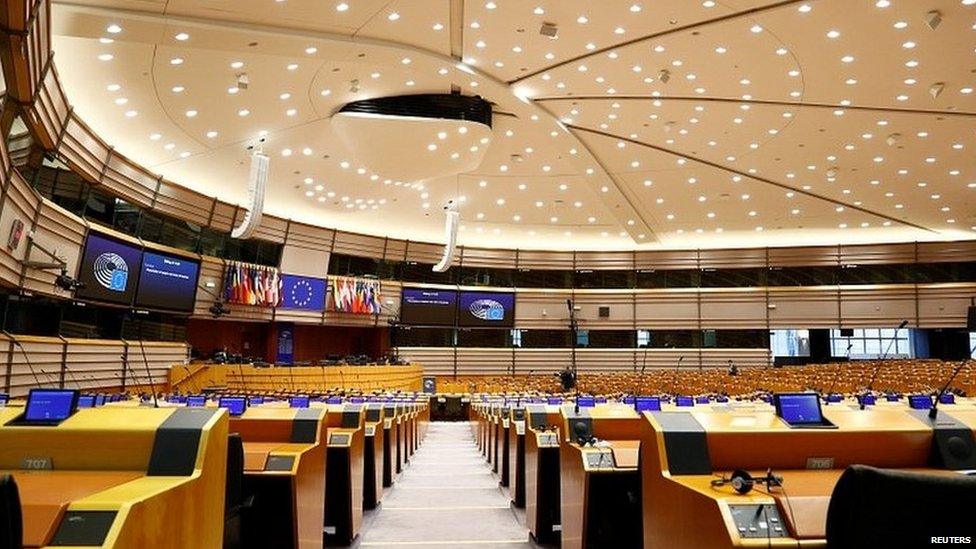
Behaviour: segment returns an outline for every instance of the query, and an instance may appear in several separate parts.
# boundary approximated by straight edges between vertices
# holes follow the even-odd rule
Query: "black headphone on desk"
[[[767,471],[765,476],[756,478],[751,476],[749,472],[741,469],[737,469],[732,472],[731,477],[724,477],[717,479],[711,480],[711,486],[718,487],[729,484],[738,493],[744,495],[751,491],[756,483],[766,484],[768,490],[771,486],[782,486],[782,477],[774,474],[771,469]]]

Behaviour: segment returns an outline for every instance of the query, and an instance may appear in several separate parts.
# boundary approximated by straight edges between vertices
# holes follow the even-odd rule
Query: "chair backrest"
[[[827,514],[826,535],[828,548],[909,547],[923,547],[932,545],[932,537],[965,537],[976,538],[976,521],[973,514],[976,507],[976,478],[947,471],[943,474],[922,473],[883,469],[857,465],[848,468],[839,479],[833,491]]]
[[[6,475],[0,475],[0,549],[23,549],[23,528],[21,504],[17,487],[13,478]]]
[[[243,503],[244,453],[242,439],[239,433],[231,433],[228,438],[228,456],[226,476],[225,508],[225,512],[236,512]]]

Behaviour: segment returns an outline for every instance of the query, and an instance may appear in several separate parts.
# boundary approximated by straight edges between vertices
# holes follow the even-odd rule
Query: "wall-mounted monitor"
[[[146,250],[143,254],[135,303],[136,307],[170,310],[184,312],[193,311],[200,266],[198,261],[179,256]]]
[[[466,327],[483,327],[510,328],[514,326],[515,303],[515,293],[487,292],[474,292],[462,291],[459,296],[458,317],[458,325]]]
[[[327,281],[323,279],[286,274],[281,276],[282,284],[281,302],[278,308],[316,311],[321,311],[325,309],[327,290]]]
[[[77,279],[85,285],[76,291],[75,298],[91,300],[123,305],[131,305],[136,294],[142,257],[142,251],[139,246],[95,232],[89,232],[79,266]]]
[[[402,324],[428,326],[453,326],[457,307],[457,292],[453,290],[444,290],[404,287],[401,295],[400,320]]]

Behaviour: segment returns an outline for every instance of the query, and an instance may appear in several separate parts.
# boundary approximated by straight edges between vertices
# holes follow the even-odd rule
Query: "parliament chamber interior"
[[[55,547],[121,549],[513,548],[536,549],[906,548],[976,546],[976,21],[976,0],[3,0],[0,17],[0,549]]]

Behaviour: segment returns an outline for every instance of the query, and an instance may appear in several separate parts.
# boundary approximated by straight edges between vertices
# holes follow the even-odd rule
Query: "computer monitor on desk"
[[[221,397],[218,402],[218,407],[227,408],[230,415],[233,417],[242,416],[246,409],[247,402],[245,397]]]
[[[105,404],[106,400],[106,395],[103,393],[99,393],[101,394],[96,395],[95,402],[95,406],[97,407],[102,406]]]
[[[0,393],[0,408],[5,407],[6,405],[9,401],[9,395],[5,393]]]
[[[690,407],[694,406],[694,399],[690,396],[675,396],[675,405],[679,407]]]
[[[77,409],[79,396],[79,392],[75,390],[41,389],[31,389],[29,393],[26,407],[22,422],[26,424],[47,425],[57,425],[72,415]]]
[[[593,397],[578,397],[578,405],[581,407],[594,407],[596,404],[596,399]]]
[[[292,408],[308,408],[310,403],[310,397],[306,395],[299,395],[289,398],[289,406]]]
[[[206,396],[202,395],[192,395],[187,397],[186,405],[189,407],[205,407],[206,403]]]
[[[79,395],[77,407],[79,408],[93,408],[95,405],[95,396],[86,394],[87,395]]]
[[[251,406],[255,406],[260,405],[264,403],[264,398],[260,396],[251,396],[248,400],[248,405]]]
[[[661,411],[661,402],[659,397],[652,397],[640,396],[636,398],[635,408],[638,413],[645,411]]]
[[[837,428],[834,424],[824,418],[818,393],[776,393],[774,397],[774,404],[777,416],[792,428]]]
[[[909,395],[909,404],[910,408],[920,410],[930,409],[932,406],[932,398],[928,395]]]

